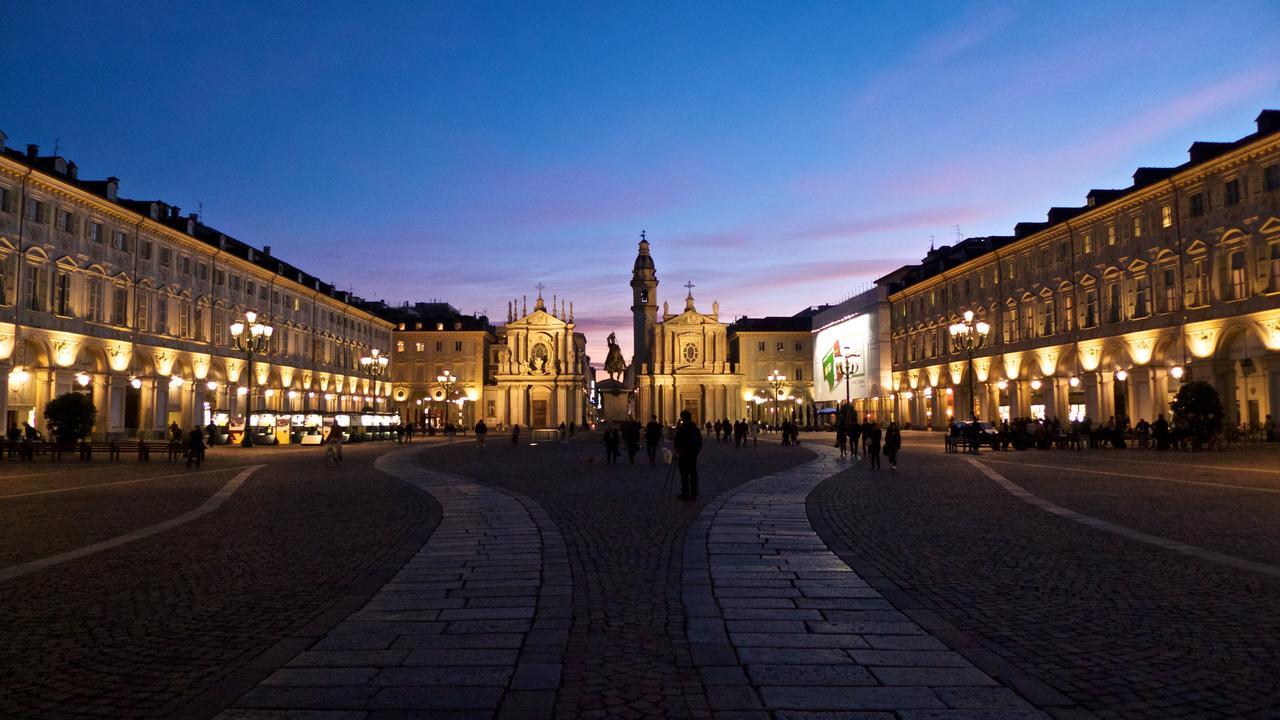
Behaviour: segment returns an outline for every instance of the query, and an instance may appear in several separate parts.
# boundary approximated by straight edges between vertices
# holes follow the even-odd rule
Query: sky
[[[1081,205],[1089,188],[1126,187],[1135,167],[1178,165],[1195,140],[1230,140],[1249,134],[1259,109],[1280,107],[1280,2],[861,3],[855,2],[544,3],[424,2],[325,3],[12,2],[5,5],[0,67],[7,96],[0,123],[13,147],[33,143],[78,162],[81,178],[118,176],[123,196],[203,209],[203,221],[362,296],[396,302],[439,299],[502,323],[508,299],[544,291],[571,300],[594,362],[602,363],[610,330],[630,355],[630,271],[642,229],[651,241],[663,299],[679,309],[690,280],[700,311],[719,299],[722,318],[792,314],[808,306],[839,301],[957,236],[1008,234],[1017,221],[1042,220],[1050,205]]]

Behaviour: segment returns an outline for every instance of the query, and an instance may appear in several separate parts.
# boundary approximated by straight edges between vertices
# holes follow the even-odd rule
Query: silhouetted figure
[[[681,412],[680,421],[675,433],[674,446],[681,478],[681,491],[680,498],[685,499],[697,499],[699,494],[697,468],[697,459],[702,446],[702,435],[697,425],[693,420],[690,411],[686,410]]]

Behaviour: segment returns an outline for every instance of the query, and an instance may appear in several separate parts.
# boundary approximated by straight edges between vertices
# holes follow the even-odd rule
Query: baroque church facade
[[[744,379],[730,359],[729,325],[720,321],[718,302],[713,303],[710,314],[697,310],[690,282],[682,311],[672,314],[666,301],[662,305],[662,314],[659,322],[657,298],[658,280],[648,241],[642,235],[631,278],[634,354],[626,379],[634,394],[635,417],[645,419],[654,415],[664,424],[674,424],[682,411],[689,410],[698,423],[716,419],[745,417]]]

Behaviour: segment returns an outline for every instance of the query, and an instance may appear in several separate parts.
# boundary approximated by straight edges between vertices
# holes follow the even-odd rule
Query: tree
[[[1219,394],[1213,385],[1204,381],[1193,381],[1185,384],[1180,388],[1171,406],[1175,426],[1182,428],[1194,438],[1197,445],[1202,444],[1221,431],[1223,422],[1223,408]]]
[[[87,394],[72,392],[56,397],[47,404],[44,411],[44,417],[50,424],[59,441],[65,443],[73,443],[86,437],[91,433],[96,421],[96,408]]]

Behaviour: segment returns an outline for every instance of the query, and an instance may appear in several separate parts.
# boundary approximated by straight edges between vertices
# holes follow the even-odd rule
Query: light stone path
[[[824,479],[850,466],[829,448],[811,446],[821,457],[802,466],[750,482],[710,504],[691,528],[684,547],[684,601],[688,617],[687,633],[713,709],[727,717],[824,718],[899,718],[903,720],[1018,719],[1047,717],[904,616],[828,548],[813,529],[806,513],[806,496]],[[879,477],[890,480],[887,467]]]
[[[237,701],[219,720],[291,719],[359,720],[384,716],[499,717],[538,718],[552,716],[570,622],[572,582],[563,539],[544,511],[529,499],[420,467],[414,460],[421,447],[388,454],[377,460],[376,468],[418,486],[436,498],[442,507],[442,520],[430,539],[393,579],[364,606]]]

